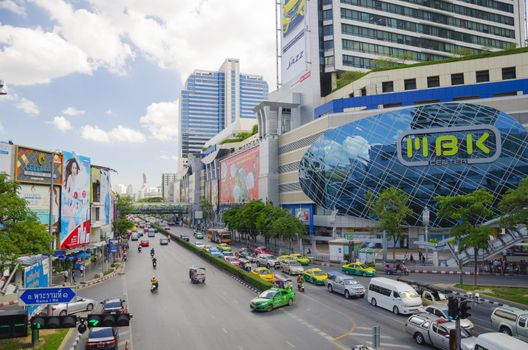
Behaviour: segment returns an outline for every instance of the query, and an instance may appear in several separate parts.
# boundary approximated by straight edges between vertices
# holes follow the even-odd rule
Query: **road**
[[[159,268],[153,272],[148,249],[138,254],[136,242],[132,243],[125,274],[102,284],[79,291],[79,295],[100,300],[119,296],[128,300],[129,311],[134,315],[131,328],[120,330],[120,349],[124,349],[124,344],[129,340],[129,349],[173,349],[177,343],[178,348],[201,349],[209,348],[222,349],[348,349],[355,345],[371,343],[372,326],[381,326],[381,349],[421,349],[404,330],[405,316],[397,316],[388,311],[370,306],[365,299],[348,300],[341,296],[329,293],[325,288],[308,285],[305,293],[297,293],[298,298],[292,307],[286,307],[267,313],[254,313],[249,310],[249,302],[256,294],[215,267],[173,242],[166,246],[159,246],[160,233],[150,240],[155,248]],[[492,307],[485,304],[473,306],[471,320],[476,324],[475,333],[489,332],[489,317]],[[207,282],[203,285],[192,285],[188,278],[188,268],[193,265],[205,266],[207,271]],[[160,280],[160,292],[152,295],[149,290],[149,281],[154,272]],[[171,229],[174,234],[191,233],[188,229],[176,227]],[[368,285],[369,278],[357,277],[362,284]]]

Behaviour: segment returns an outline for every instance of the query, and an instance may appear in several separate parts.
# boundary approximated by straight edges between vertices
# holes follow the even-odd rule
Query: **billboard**
[[[100,169],[100,199],[102,203],[104,203],[104,220],[107,225],[112,223],[112,212],[111,189],[111,185],[110,172],[104,169]]]
[[[259,147],[257,146],[234,156],[228,158],[220,162],[220,173],[221,177],[220,184],[220,204],[241,203],[259,199],[258,183],[259,171]]]
[[[90,158],[76,155],[74,153],[63,151],[64,165],[63,182],[61,200],[61,248],[69,249],[89,243],[90,223],[90,191],[91,187],[90,172]]]
[[[219,196],[218,183],[218,179],[216,178],[212,181],[211,186],[211,196],[213,208],[216,212],[219,202]]]
[[[48,227],[49,223],[50,195],[50,186],[27,184],[20,184],[19,195],[28,202],[28,207],[37,215],[40,222]],[[60,189],[58,186],[54,186],[54,190],[52,206],[52,224],[54,228],[55,232],[58,226],[59,214]]]
[[[306,30],[307,23],[306,18],[306,5],[305,0],[282,0],[281,4],[282,24],[281,53],[281,78],[282,84],[288,84],[307,70],[307,53],[308,33]]]
[[[50,184],[52,158],[53,154],[50,152],[20,146],[16,146],[15,181],[23,183],[44,184]],[[54,168],[54,184],[58,185],[62,185],[62,154],[54,154],[53,160]]]
[[[37,288],[48,287],[49,279],[49,259],[43,259],[42,260],[29,266],[24,268],[24,288]],[[28,313],[31,317],[33,315],[39,306],[40,305],[34,305],[32,306],[27,306]]]
[[[10,144],[4,143],[0,143],[0,173],[4,172],[8,174],[10,177],[13,175],[13,150],[14,146]]]
[[[309,225],[310,221],[310,208],[308,207],[299,207],[294,209],[294,213],[296,218],[306,225]]]

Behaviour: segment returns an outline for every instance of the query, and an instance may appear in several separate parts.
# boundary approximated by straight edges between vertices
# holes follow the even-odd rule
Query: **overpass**
[[[132,209],[129,213],[134,214],[183,214],[187,213],[188,209],[186,204],[176,203],[159,202],[157,203],[140,202],[138,203],[134,203]]]

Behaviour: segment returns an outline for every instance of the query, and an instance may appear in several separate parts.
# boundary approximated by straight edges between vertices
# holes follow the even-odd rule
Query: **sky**
[[[275,86],[275,1],[266,0],[0,0],[0,78],[7,86],[8,94],[0,97],[0,141],[12,141],[16,144],[47,150],[66,150],[90,157],[93,164],[110,167],[119,172],[112,177],[112,183],[132,184],[136,192],[142,183],[142,173],[146,173],[149,186],[160,186],[162,172],[177,171],[178,117],[178,99],[187,77],[194,69],[217,70],[226,58],[239,58],[242,73],[261,74],[271,87]]]

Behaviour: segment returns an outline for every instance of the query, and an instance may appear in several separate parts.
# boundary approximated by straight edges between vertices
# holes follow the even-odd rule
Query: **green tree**
[[[273,228],[273,223],[281,218],[287,216],[286,211],[280,208],[275,207],[270,204],[263,206],[260,211],[256,217],[255,225],[258,232],[264,236],[265,240],[265,245],[268,246],[271,239],[279,237],[276,232]]]
[[[398,62],[398,58],[386,57],[381,57],[374,60],[373,63],[376,69],[387,69],[396,67],[402,65]]]
[[[40,223],[36,215],[28,206],[26,201],[18,195],[19,185],[13,181],[10,181],[5,173],[0,173],[0,233],[3,237],[0,241],[0,260],[2,264],[13,263],[20,256],[50,253],[50,236],[46,226]]]
[[[491,207],[493,200],[493,195],[484,189],[479,189],[470,193],[453,196],[439,196],[435,198],[438,204],[438,217],[451,220],[457,223],[450,229],[450,235],[457,239],[459,243],[458,246],[459,251],[463,249],[474,248],[474,285],[477,286],[478,256],[478,250],[487,247],[492,228],[488,226],[481,225],[483,220],[490,217],[493,213]],[[458,267],[462,269],[460,262]],[[461,285],[462,283],[462,273],[461,276]]]
[[[292,242],[294,238],[298,238],[304,234],[306,230],[304,224],[299,220],[290,214],[289,213],[274,221],[271,225],[271,229],[277,237],[280,237],[288,240],[289,246],[289,251],[292,252]]]
[[[402,225],[405,219],[411,215],[412,211],[408,205],[409,197],[406,193],[399,189],[394,187],[390,187],[379,193],[378,196],[374,196],[372,193],[368,193],[366,197],[369,208],[370,214],[378,220],[377,228],[382,231],[386,232],[387,236],[393,240],[393,247],[392,251],[393,255],[393,260],[395,260],[395,248],[396,244],[402,237]]]
[[[206,225],[207,225],[208,222],[214,219],[214,210],[212,205],[206,200],[201,200],[200,203],[200,207],[203,214],[203,219]]]
[[[504,215],[501,219],[502,225],[507,228],[513,228],[517,225],[528,225],[528,178],[522,179],[516,189],[509,189],[504,195],[499,204],[499,208]]]
[[[133,199],[129,196],[117,196],[116,207],[117,216],[114,222],[114,233],[119,236],[125,236],[127,233],[127,231],[134,227],[134,223],[127,218],[127,214],[131,212],[133,208]]]
[[[138,202],[149,203],[158,203],[163,202],[163,198],[161,197],[149,197],[147,198],[143,198],[138,201]]]

